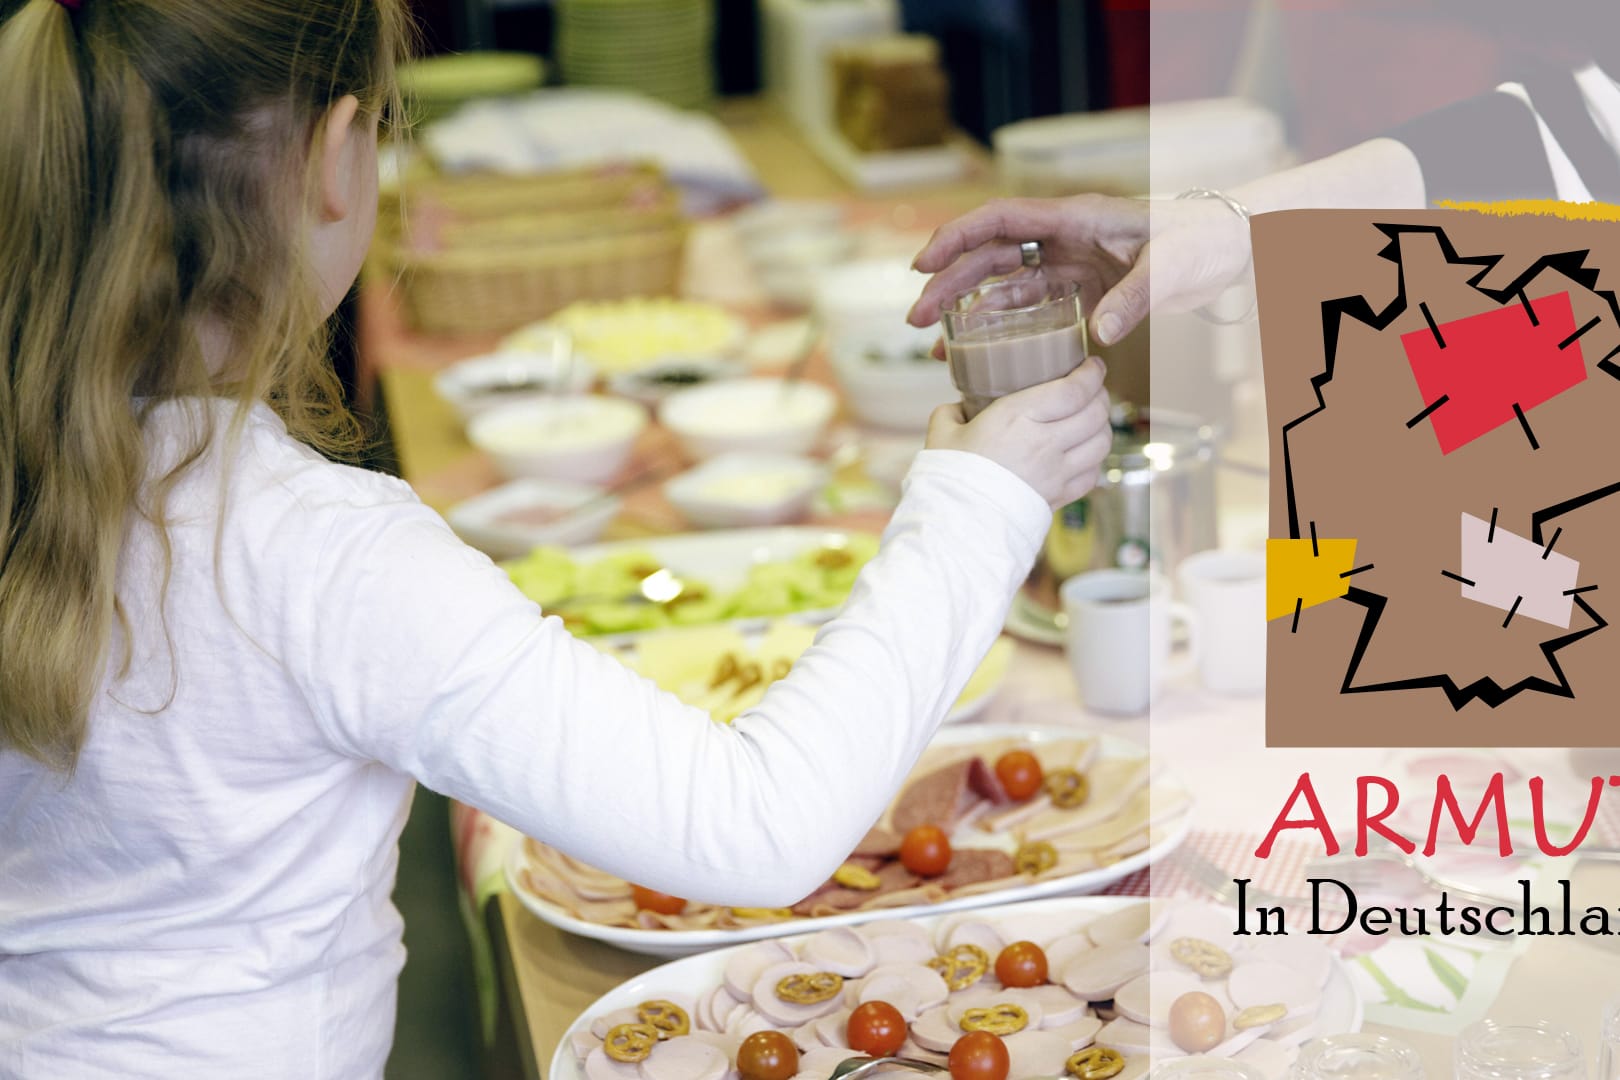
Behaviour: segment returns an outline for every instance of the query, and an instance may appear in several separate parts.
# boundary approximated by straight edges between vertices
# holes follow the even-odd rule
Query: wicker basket
[[[459,221],[491,221],[517,216],[610,208],[674,197],[674,192],[656,165],[635,165],[531,175],[508,175],[481,173],[458,176],[441,175],[431,166],[418,160],[404,176],[402,183],[380,193],[378,232],[390,242],[398,241],[410,219],[444,217]]]
[[[676,294],[688,231],[675,195],[655,169],[637,168],[531,177],[476,176],[461,178],[430,177],[409,185],[405,201],[384,205],[378,231],[380,262],[401,281],[406,317],[415,329],[431,333],[462,334],[507,331],[537,320],[576,301]]]

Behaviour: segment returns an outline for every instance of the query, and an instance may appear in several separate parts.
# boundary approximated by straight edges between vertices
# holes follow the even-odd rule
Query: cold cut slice
[[[716,1047],[704,1041],[687,1037],[676,1037],[655,1044],[650,1054],[640,1065],[641,1080],[721,1080],[731,1065],[724,1054]]]
[[[1189,971],[1149,971],[1135,978],[1117,990],[1113,999],[1115,1008],[1122,1017],[1153,1027],[1168,1027],[1170,1022],[1169,1015],[1173,1002],[1186,993],[1207,991],[1203,980]]]
[[[1102,946],[1128,942],[1144,941],[1154,923],[1156,914],[1150,902],[1140,902],[1100,917],[1085,927],[1085,932],[1094,945]]]
[[[1022,1080],[1063,1076],[1066,1060],[1073,1052],[1068,1040],[1052,1032],[1026,1029],[1003,1038],[1010,1058],[1008,1077],[1012,1080]]]
[[[777,987],[781,981],[795,975],[811,975],[823,970],[811,964],[798,961],[773,964],[756,979],[751,996],[752,1007],[770,1021],[781,1027],[791,1028],[803,1025],[841,1007],[842,994],[835,994],[822,1002],[800,1003],[785,1000],[777,994]]]
[[[1057,1027],[1043,1029],[1065,1038],[1069,1043],[1072,1050],[1080,1050],[1092,1044],[1103,1025],[1103,1021],[1095,1016],[1085,1016],[1068,1024]]]
[[[1041,1028],[1052,1028],[1065,1026],[1090,1014],[1090,1008],[1087,1002],[1076,997],[1063,986],[1047,984],[1020,992],[1031,997],[1038,1003],[1042,1013]]]
[[[986,921],[968,918],[947,924],[936,940],[940,952],[945,953],[958,946],[966,944],[976,945],[988,954],[992,964],[1005,944],[997,928]]]
[[[947,1054],[962,1033],[949,1016],[949,1009],[945,1006],[938,1006],[923,1012],[911,1023],[910,1037],[923,1048]]]
[[[818,932],[804,941],[800,949],[800,954],[804,961],[815,966],[820,970],[832,972],[848,978],[862,977],[876,965],[871,943],[851,929],[840,927]]]
[[[937,881],[941,887],[950,890],[985,882],[1011,877],[1017,872],[1013,858],[1005,852],[991,849],[961,849],[954,852],[946,871]]]
[[[763,971],[768,967],[793,960],[795,956],[788,947],[777,941],[764,941],[749,946],[739,951],[726,962],[724,973],[724,986],[737,1001],[746,1001],[750,999],[754,985]]]
[[[1148,947],[1137,942],[1126,942],[1097,948],[1079,954],[1062,972],[1062,982],[1072,992],[1089,1001],[1109,1000],[1119,988],[1149,969],[1150,956]]]
[[[599,1040],[605,1039],[608,1031],[613,1027],[624,1024],[632,1024],[640,1022],[640,1018],[636,1009],[626,1008],[613,1011],[594,1018],[590,1026],[590,1033]]]
[[[599,1047],[590,1052],[585,1059],[584,1070],[587,1080],[641,1080],[641,1073],[637,1064],[619,1062],[607,1056],[605,1050]]]
[[[909,1022],[927,1010],[944,1003],[949,995],[949,988],[938,973],[926,967],[905,965],[878,969],[864,981],[860,993],[860,1002],[887,1001]]]
[[[851,855],[857,857],[877,857],[885,859],[899,857],[902,835],[880,825],[874,825],[857,845]]]
[[[986,763],[983,757],[976,757],[971,760],[968,776],[968,787],[978,797],[998,806],[1010,804],[1013,800],[1007,793],[993,770]]]
[[[939,768],[910,783],[896,799],[890,817],[891,829],[902,836],[920,825],[935,825],[949,833],[974,797],[968,788],[968,778],[973,759],[965,759]]]

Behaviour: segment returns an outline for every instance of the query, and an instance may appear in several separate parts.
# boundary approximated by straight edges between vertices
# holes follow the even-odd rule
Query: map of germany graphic
[[[1601,608],[1605,573],[1620,554],[1620,463],[1613,434],[1620,422],[1620,305],[1612,286],[1620,277],[1620,224],[1433,213],[1297,212],[1255,220],[1256,265],[1273,447],[1273,523],[1268,551],[1269,642],[1268,741],[1280,745],[1613,744],[1599,705],[1620,695],[1620,671]]]

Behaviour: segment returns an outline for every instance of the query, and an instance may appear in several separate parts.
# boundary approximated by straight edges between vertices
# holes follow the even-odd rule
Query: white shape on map
[[[1570,626],[1574,599],[1565,592],[1576,587],[1580,562],[1554,551],[1544,557],[1544,546],[1497,526],[1492,533],[1489,521],[1464,513],[1461,520],[1461,576],[1476,583],[1462,586],[1462,597],[1508,611],[1519,601],[1514,617],[1524,617],[1566,629]]]

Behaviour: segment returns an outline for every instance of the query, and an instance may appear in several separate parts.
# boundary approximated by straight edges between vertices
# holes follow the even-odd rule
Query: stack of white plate
[[[564,80],[570,84],[617,87],[635,90],[686,109],[706,106],[714,97],[714,76],[712,54],[713,0],[557,0],[557,58]]]

